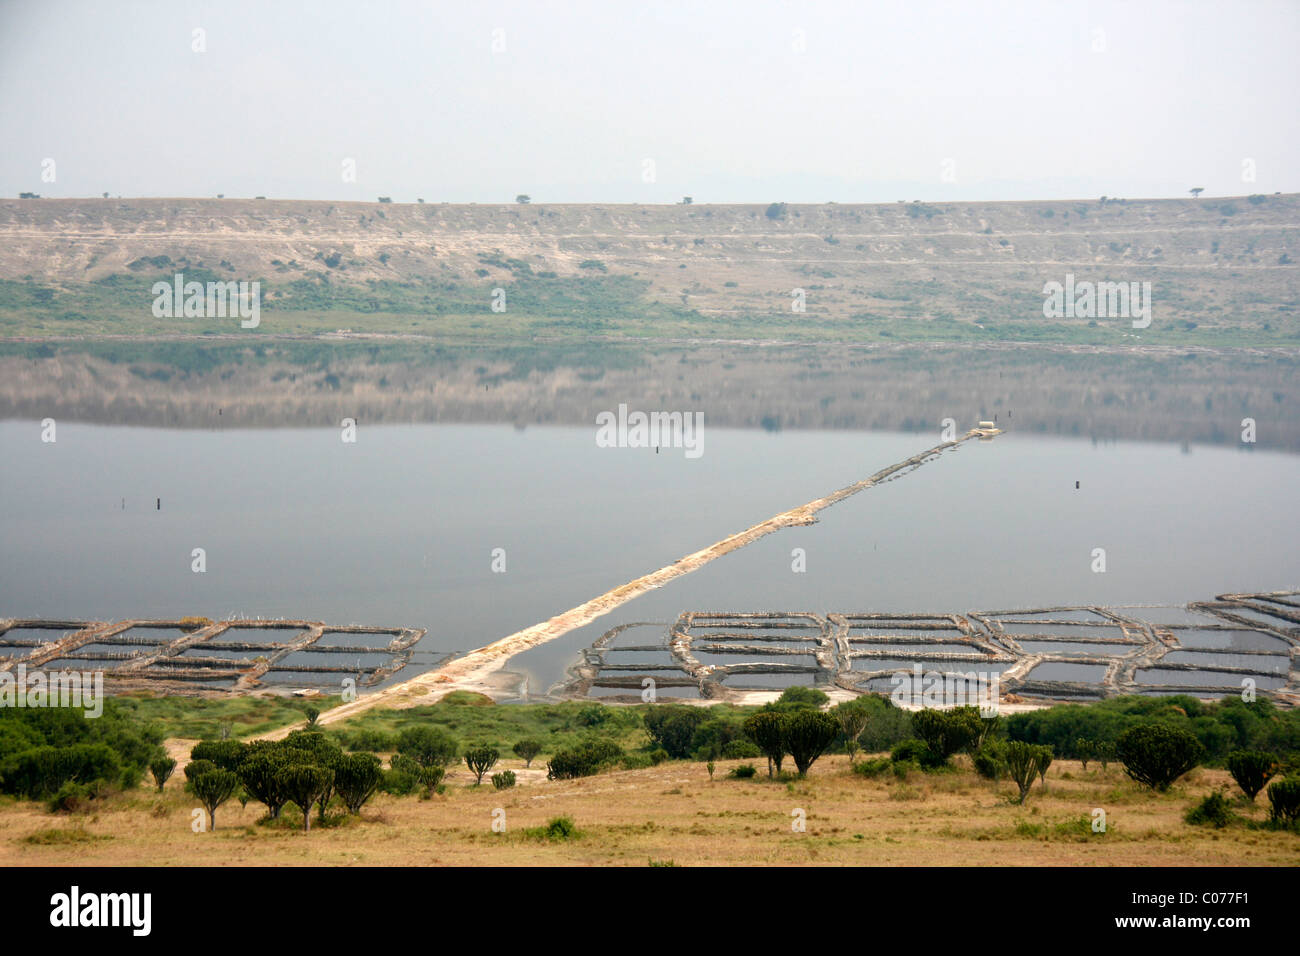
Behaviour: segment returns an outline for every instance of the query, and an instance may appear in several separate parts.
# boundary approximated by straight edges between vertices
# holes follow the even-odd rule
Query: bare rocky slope
[[[644,298],[707,315],[789,315],[792,289],[806,290],[808,322],[941,317],[959,322],[1041,317],[1043,283],[1066,278],[1153,283],[1158,321],[1282,328],[1295,326],[1300,284],[1300,196],[1289,194],[1219,199],[789,205],[468,205],[217,199],[37,199],[0,201],[0,279],[33,281],[61,288],[111,276],[203,268],[234,278],[290,282],[318,275],[335,284],[468,282],[488,285],[522,276],[630,276],[649,283]]]

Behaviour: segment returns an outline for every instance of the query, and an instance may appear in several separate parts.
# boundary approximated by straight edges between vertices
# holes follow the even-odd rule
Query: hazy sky
[[[81,2],[0,0],[0,195],[249,196],[410,201],[507,202],[523,191],[537,202],[667,202],[689,194],[698,202],[792,202],[1173,196],[1202,185],[1209,195],[1300,190],[1300,3],[1294,2],[839,2],[356,2]],[[346,159],[355,160],[356,182],[343,179]],[[43,161],[53,159],[55,179],[42,181]],[[1245,161],[1253,161],[1257,180],[1242,180]]]

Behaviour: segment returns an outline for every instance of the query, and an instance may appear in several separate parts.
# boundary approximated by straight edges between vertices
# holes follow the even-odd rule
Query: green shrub
[[[516,785],[516,775],[510,769],[491,775],[491,781],[495,790],[502,790],[511,788]]]
[[[890,760],[895,763],[911,762],[924,769],[933,769],[943,765],[943,760],[937,755],[921,740],[915,738],[911,738],[900,742],[894,746],[890,753]]]
[[[1175,780],[1195,767],[1203,757],[1205,749],[1191,732],[1163,723],[1154,723],[1134,727],[1124,732],[1116,742],[1116,754],[1124,765],[1125,772],[1133,779],[1160,792],[1166,791]]]
[[[720,756],[724,759],[750,759],[763,756],[762,751],[750,740],[738,738],[727,742],[721,749]]]
[[[623,757],[623,752],[618,746],[608,742],[588,742],[576,748],[554,752],[548,764],[548,779],[572,779],[595,774],[606,765]]]
[[[1186,823],[1193,825],[1211,825],[1217,828],[1222,828],[1228,825],[1232,820],[1233,816],[1229,808],[1229,803],[1223,793],[1215,791],[1204,798],[1198,803],[1188,810],[1184,817]]]
[[[707,716],[700,708],[666,704],[656,704],[649,707],[644,714],[645,727],[652,743],[663,749],[674,759],[683,759],[691,756],[692,746],[696,732]]]
[[[574,719],[577,724],[584,727],[599,727],[611,719],[613,715],[611,709],[597,703],[589,703],[580,707]]]
[[[692,738],[690,749],[695,760],[715,760],[724,756],[724,751],[738,742],[753,745],[744,739],[743,720],[739,714],[734,713],[730,707],[714,707],[707,710],[705,719],[699,723]]]
[[[802,686],[792,686],[783,691],[776,701],[769,705],[765,709],[782,711],[800,709],[813,709],[818,710],[829,703],[829,696],[819,689]]]
[[[1282,710],[1265,697],[1247,703],[1236,695],[1213,703],[1182,695],[1163,697],[1129,695],[1084,705],[1061,705],[1007,717],[1008,737],[1028,742],[1051,745],[1060,757],[1082,759],[1085,755],[1077,746],[1080,741],[1097,746],[1095,757],[1105,766],[1113,756],[1112,748],[1121,734],[1134,727],[1155,722],[1167,723],[1193,734],[1202,743],[1207,761],[1221,761],[1233,750],[1251,750],[1283,754],[1300,749],[1300,710]]]
[[[423,769],[421,764],[409,756],[399,753],[394,753],[390,758],[390,769],[410,774],[418,779],[421,770]]]
[[[551,841],[564,841],[576,838],[580,835],[572,818],[567,816],[560,816],[550,820],[545,826],[525,829],[524,834],[529,837],[536,839],[543,839]]]
[[[66,812],[70,813],[84,810],[95,797],[90,786],[66,780],[53,796],[48,799],[46,805],[50,813]]]
[[[459,752],[459,745],[453,737],[441,728],[425,725],[418,725],[405,728],[398,734],[396,751],[411,758],[424,767],[437,766],[446,766],[456,760]]]
[[[415,792],[420,785],[417,776],[406,771],[391,769],[382,774],[378,789],[387,794],[395,796],[407,796]]]
[[[853,768],[854,772],[870,778],[875,778],[890,770],[894,762],[889,758],[873,758],[856,763]]]
[[[1249,799],[1253,802],[1257,795],[1279,770],[1279,762],[1275,756],[1264,752],[1239,750],[1229,754],[1226,761],[1227,767],[1234,780]]]
[[[590,753],[597,762],[603,765],[610,764],[621,760],[624,755],[623,749],[613,741],[599,738],[588,738],[581,742],[580,747]]]
[[[865,753],[877,753],[889,751],[895,744],[912,737],[911,712],[894,704],[887,696],[865,695],[854,701],[868,711],[867,727],[857,738]]]
[[[755,777],[757,773],[757,768],[751,764],[741,764],[729,771],[728,776],[735,779],[749,779]]]
[[[998,780],[1006,771],[1005,745],[1002,741],[994,740],[986,743],[972,754],[972,760],[974,768],[981,777],[992,780]]]
[[[634,770],[645,769],[655,765],[649,753],[639,752],[632,752],[624,755],[621,762],[622,768],[626,770]]]
[[[392,735],[379,730],[360,728],[347,735],[345,739],[345,746],[351,751],[375,753],[393,751],[396,746],[396,738]]]
[[[567,816],[560,816],[549,821],[545,828],[546,838],[553,840],[565,840],[573,838],[578,832],[573,819]]]
[[[5,792],[16,793],[31,799],[40,799],[56,794],[66,782],[88,784],[97,780],[120,781],[122,774],[122,766],[118,753],[104,744],[83,744],[59,747],[42,746],[23,751],[7,759],[0,774]]]

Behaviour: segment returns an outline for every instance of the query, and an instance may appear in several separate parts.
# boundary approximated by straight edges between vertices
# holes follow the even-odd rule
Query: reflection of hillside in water
[[[948,416],[963,429],[979,418],[993,418],[1016,432],[1111,439],[1238,444],[1243,417],[1255,419],[1260,448],[1300,450],[1294,356],[1260,351],[1224,353],[1178,351],[1135,353],[1049,349],[906,347],[896,349],[695,347],[639,352],[617,347],[600,350],[440,351],[412,345],[381,349],[357,342],[326,348],[313,344],[263,346],[261,356],[245,348],[181,349],[166,361],[122,361],[64,351],[46,358],[0,357],[0,418],[64,419],[112,424],[175,427],[335,426],[345,416],[369,423],[430,422],[591,425],[597,413],[626,402],[633,409],[702,411],[710,426],[739,428],[933,430]]]

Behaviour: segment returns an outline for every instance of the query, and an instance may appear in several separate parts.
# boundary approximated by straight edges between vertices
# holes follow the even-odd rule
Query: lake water
[[[97,619],[249,616],[428,628],[413,670],[436,661],[435,651],[465,651],[534,624],[781,511],[805,503],[938,443],[939,434],[706,429],[703,457],[688,460],[680,449],[597,448],[594,427],[516,427],[488,425],[363,425],[355,445],[342,442],[338,429],[180,430],[59,423],[56,443],[42,443],[36,420],[0,421],[0,616]],[[1300,486],[1300,456],[1268,451],[1031,436],[1011,432],[990,442],[969,442],[920,468],[823,511],[818,524],[772,534],[511,663],[539,694],[561,677],[580,649],[615,624],[671,621],[682,611],[959,612],[1064,604],[1181,604],[1226,592],[1295,588],[1300,581],[1295,489]],[[206,550],[206,572],[190,570],[195,547]],[[1106,573],[1092,571],[1094,548],[1105,548]],[[806,572],[791,570],[795,547],[806,553]],[[493,550],[504,549],[505,573],[493,573]],[[658,640],[646,630],[635,644]]]

